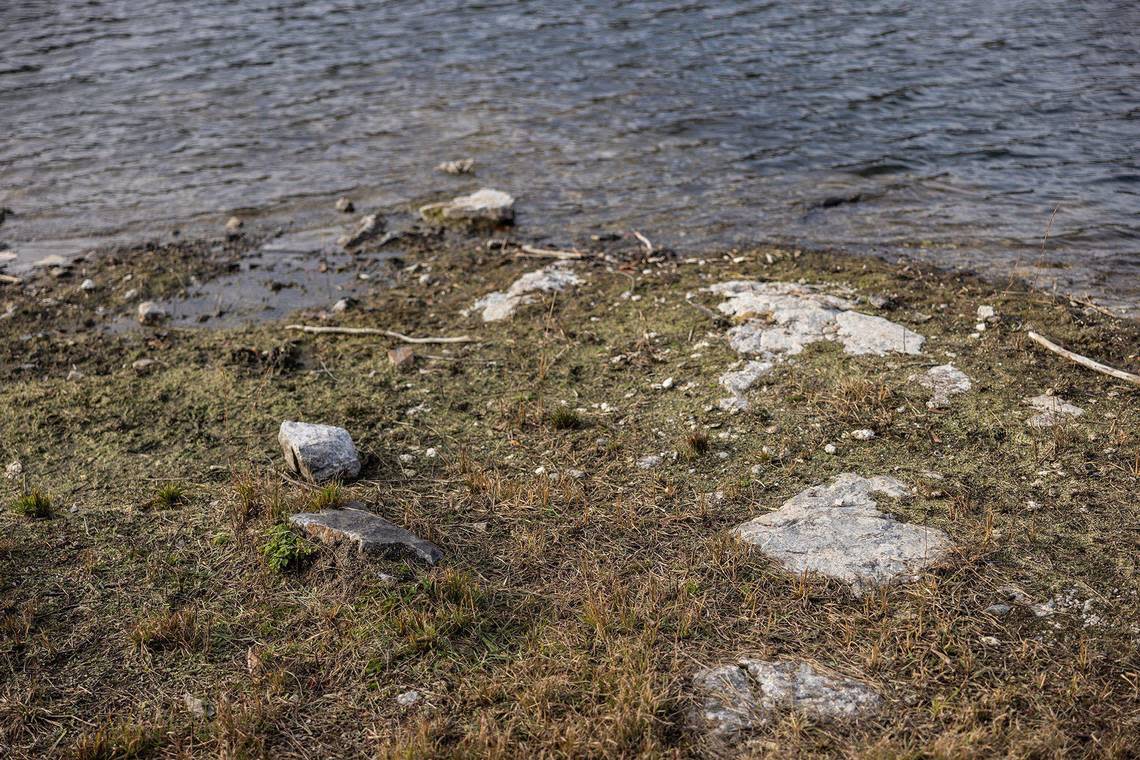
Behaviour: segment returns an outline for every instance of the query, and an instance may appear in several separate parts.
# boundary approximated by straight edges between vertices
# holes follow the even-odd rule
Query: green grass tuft
[[[275,572],[280,573],[300,570],[309,563],[317,550],[313,545],[293,532],[286,523],[276,523],[267,531],[267,539],[261,548],[261,552],[268,567]]]
[[[182,505],[187,501],[187,495],[185,489],[182,485],[175,483],[170,483],[161,487],[155,495],[152,501],[152,507],[159,510],[172,509]]]
[[[567,407],[559,407],[550,413],[549,420],[552,427],[557,430],[575,430],[585,427],[585,420],[575,411]]]
[[[28,517],[37,518],[46,518],[51,516],[52,506],[50,497],[38,489],[34,489],[22,495],[17,499],[14,505],[14,511],[18,514]]]
[[[339,507],[344,501],[345,497],[344,490],[340,483],[334,482],[323,487],[316,492],[313,497],[311,503],[312,508],[317,511]]]

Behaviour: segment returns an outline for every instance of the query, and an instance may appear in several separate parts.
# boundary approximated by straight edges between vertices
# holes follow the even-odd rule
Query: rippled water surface
[[[342,192],[385,207],[489,184],[519,197],[521,228],[567,238],[590,231],[636,229],[685,251],[767,239],[917,253],[942,263],[1002,272],[1031,268],[1044,278],[1135,312],[1140,302],[1140,4],[1131,1],[951,0],[944,2],[520,2],[280,0],[3,0],[0,13],[0,202],[16,212],[0,229],[0,237],[18,252],[28,241],[118,233],[142,237],[178,225],[211,224],[237,208],[328,224],[331,201]],[[465,156],[478,160],[476,178],[453,178],[432,171],[438,161]],[[1059,206],[1044,254],[1040,238]]]

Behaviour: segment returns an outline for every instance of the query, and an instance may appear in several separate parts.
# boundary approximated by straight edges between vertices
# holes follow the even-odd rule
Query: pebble
[[[988,607],[983,611],[986,613],[997,617],[1006,616],[1012,609],[1011,605],[999,603],[998,604],[994,604]]]
[[[666,390],[670,389],[674,386],[675,382],[674,377],[667,377],[661,384],[661,388]]]
[[[645,470],[654,468],[660,465],[663,460],[661,456],[656,454],[649,454],[638,459],[637,464],[638,468]]]
[[[876,435],[874,430],[870,429],[859,429],[851,432],[851,438],[862,441],[867,441],[873,439]]]
[[[420,692],[416,690],[409,690],[398,695],[396,698],[398,704],[404,707],[409,707],[417,703],[421,698]]]
[[[85,279],[80,285],[80,290],[87,291],[92,291],[96,289],[96,283],[91,279]]]
[[[343,196],[337,200],[335,206],[336,210],[342,213],[352,213],[355,211],[355,207],[351,199]]]
[[[165,321],[169,318],[169,313],[166,308],[159,304],[151,301],[145,301],[138,305],[137,313],[139,323],[145,325],[154,325],[159,324]]]
[[[9,463],[5,469],[5,478],[8,480],[14,480],[20,477],[23,473],[22,463],[17,460]]]
[[[830,455],[833,455],[837,453],[837,448],[834,444],[828,443],[823,448],[824,452]]]
[[[245,225],[240,218],[233,216],[225,223],[225,230],[229,236],[235,236],[240,229]]]
[[[331,309],[333,313],[344,313],[350,308],[351,300],[346,298],[342,298],[335,303]]]

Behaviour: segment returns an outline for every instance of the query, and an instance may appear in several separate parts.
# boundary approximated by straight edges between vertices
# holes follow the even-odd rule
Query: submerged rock
[[[364,243],[381,234],[385,231],[385,223],[383,217],[378,214],[371,214],[363,217],[353,232],[337,239],[337,244],[346,250],[358,247]]]
[[[520,305],[531,303],[533,299],[530,294],[537,292],[558,292],[582,282],[581,278],[563,264],[556,264],[525,274],[514,282],[506,292],[495,291],[475,302],[473,309],[482,311],[482,319],[486,322],[502,320],[512,315]]]
[[[137,317],[140,324],[145,325],[157,325],[169,319],[169,313],[165,307],[157,303],[150,301],[144,301],[137,306]]]
[[[851,720],[878,710],[882,699],[871,686],[859,680],[829,676],[803,661],[768,661],[753,659],[742,659],[735,663],[705,669],[694,675],[694,685],[699,702],[690,719],[695,727],[721,739],[729,739],[739,732],[768,725],[784,711],[793,710],[817,719],[836,720]]]
[[[813,286],[782,282],[731,281],[711,286],[707,291],[728,297],[718,308],[723,314],[746,321],[729,330],[730,346],[742,355],[757,355],[768,361],[776,362],[800,353],[811,343],[826,340],[842,342],[846,352],[855,355],[869,354],[881,356],[890,353],[920,354],[925,337],[881,317],[856,312],[854,302],[821,291]]]
[[[433,544],[365,509],[361,502],[351,502],[346,508],[325,510],[318,513],[301,513],[290,516],[290,524],[304,531],[308,536],[324,543],[333,545],[345,543],[355,547],[360,554],[370,554],[398,558],[418,558],[429,564],[434,564],[442,558],[442,551]]]
[[[434,167],[439,171],[449,174],[456,175],[471,173],[473,171],[475,163],[473,158],[466,158],[443,162]]]
[[[292,470],[312,481],[319,483],[334,479],[349,479],[358,476],[361,465],[354,444],[347,430],[339,427],[299,422],[286,421],[281,424],[279,432],[279,441],[287,462]]]
[[[933,409],[947,407],[952,396],[967,392],[973,387],[970,378],[951,364],[934,366],[922,375],[918,377],[918,381],[922,386],[932,390],[932,397],[927,403],[927,407]]]
[[[1028,420],[1027,424],[1034,427],[1052,427],[1068,418],[1080,416],[1085,412],[1082,408],[1066,403],[1058,397],[1044,394],[1024,400],[1031,406],[1040,411]]]
[[[345,213],[351,213],[355,211],[355,207],[353,201],[347,197],[341,197],[335,202],[335,207],[338,212]]]
[[[853,473],[842,473],[829,484],[806,489],[784,503],[778,510],[758,517],[736,528],[736,535],[778,561],[790,572],[814,571],[850,583],[857,592],[866,586],[912,577],[917,570],[934,562],[948,550],[950,541],[943,531],[900,521],[879,509],[871,494],[880,493],[899,499],[908,493],[902,483],[890,477],[880,476],[865,478]]]
[[[514,218],[514,197],[505,192],[484,188],[472,194],[458,197],[446,202],[429,204],[420,208],[420,215],[428,221],[511,223]]]

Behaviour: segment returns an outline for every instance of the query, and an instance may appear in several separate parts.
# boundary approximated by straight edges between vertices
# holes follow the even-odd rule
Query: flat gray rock
[[[943,531],[900,521],[878,509],[872,495],[878,493],[897,498],[907,495],[904,485],[893,478],[881,476],[865,478],[853,473],[842,473],[829,484],[806,489],[784,503],[778,510],[758,517],[736,528],[735,535],[778,561],[790,572],[814,571],[850,583],[858,593],[866,586],[911,578],[919,569],[934,562],[948,550],[950,541]]]
[[[1051,427],[1069,418],[1076,417],[1083,414],[1084,410],[1074,405],[1065,402],[1057,396],[1043,395],[1026,399],[1026,403],[1040,412],[1028,419],[1027,424],[1034,427]]]
[[[504,192],[492,189],[484,188],[469,195],[458,197],[446,202],[429,204],[420,208],[421,217],[431,221],[510,223],[514,218],[514,197]]]
[[[924,387],[932,391],[931,399],[927,403],[927,407],[933,409],[947,407],[952,396],[967,392],[972,388],[972,383],[969,377],[951,364],[934,366],[918,378],[918,382]]]
[[[316,513],[299,513],[290,517],[290,523],[304,532],[310,537],[323,543],[334,545],[345,543],[355,547],[360,554],[370,554],[391,557],[415,557],[433,565],[442,558],[442,551],[433,544],[365,509],[361,502],[351,502],[346,508],[331,509]]]
[[[314,482],[319,483],[334,479],[350,479],[359,475],[361,464],[350,434],[343,428],[332,426],[299,422],[285,421],[280,425],[279,440],[286,460],[292,470]]]
[[[699,704],[691,717],[695,727],[723,740],[746,730],[766,726],[786,710],[795,711],[816,719],[833,720],[851,720],[877,711],[882,701],[877,692],[863,681],[829,676],[803,661],[768,661],[752,659],[742,659],[735,663],[705,669],[693,676]]]
[[[720,385],[730,392],[730,396],[719,401],[720,409],[727,411],[745,411],[749,406],[745,393],[764,375],[768,373],[774,366],[772,362],[762,361],[749,361],[741,369],[725,372],[719,379]]]
[[[728,332],[729,342],[733,349],[743,355],[758,356],[767,361],[777,362],[800,353],[811,343],[827,340],[841,342],[846,352],[855,355],[885,355],[889,353],[920,354],[925,337],[902,326],[881,317],[857,313],[854,301],[824,292],[815,286],[784,282],[730,281],[712,286],[706,290],[727,297],[718,307],[722,313],[743,321]]]
[[[567,265],[556,264],[533,271],[523,275],[511,285],[507,291],[495,291],[478,300],[474,305],[474,310],[482,312],[482,318],[484,322],[498,321],[511,316],[518,307],[533,302],[532,294],[538,292],[559,292],[582,281]]]

